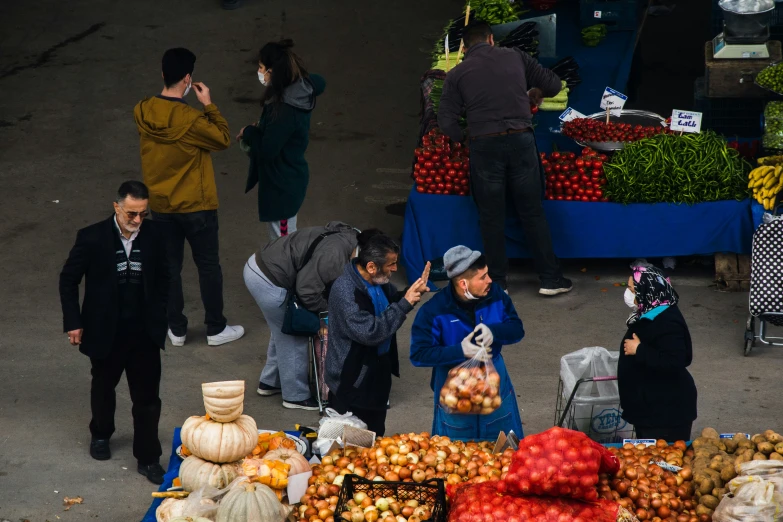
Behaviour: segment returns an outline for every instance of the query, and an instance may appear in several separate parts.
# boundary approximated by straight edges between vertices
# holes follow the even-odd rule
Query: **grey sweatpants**
[[[270,236],[270,240],[273,241],[283,236],[293,234],[297,229],[297,217],[295,214],[294,216],[285,220],[269,222],[267,222],[268,230]]]
[[[266,362],[259,379],[264,384],[282,389],[283,401],[304,401],[311,397],[309,386],[309,375],[308,338],[291,336],[282,333],[281,329],[285,314],[285,305],[287,290],[274,285],[257,266],[254,253],[248,260],[244,268],[244,280],[247,288],[261,310],[270,330],[270,337]]]

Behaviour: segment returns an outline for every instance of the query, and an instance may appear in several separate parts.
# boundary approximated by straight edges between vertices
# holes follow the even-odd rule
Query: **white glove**
[[[490,348],[493,343],[494,339],[493,335],[490,329],[483,323],[480,323],[475,327],[474,332],[476,335],[474,340],[477,344],[487,346],[485,347]]]
[[[473,342],[472,337],[474,336],[474,332],[470,332],[463,340],[461,344],[464,356],[467,360],[476,357],[479,361],[485,362],[491,358],[491,346],[484,349]]]

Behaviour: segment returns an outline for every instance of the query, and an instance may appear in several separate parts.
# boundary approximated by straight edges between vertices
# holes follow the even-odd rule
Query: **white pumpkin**
[[[186,502],[185,500],[170,498],[165,498],[156,510],[156,516],[157,522],[170,522],[173,518],[182,516],[183,515]]]
[[[182,516],[180,517],[174,518],[169,522],[213,522],[210,519],[197,516]]]
[[[311,466],[307,459],[296,450],[282,448],[280,449],[272,450],[263,455],[263,459],[270,460],[279,461],[290,465],[290,469],[288,475],[291,476],[306,472],[311,470]]]
[[[258,443],[258,432],[256,423],[250,416],[242,415],[233,422],[225,423],[219,422],[200,416],[193,416],[187,419],[181,428],[181,436],[182,442],[192,454],[202,459],[216,463],[225,463],[234,462],[248,455]]]
[[[184,460],[180,467],[179,476],[183,489],[190,492],[194,491],[206,485],[219,489],[227,487],[239,474],[239,463],[217,464],[203,460],[198,457],[191,455]]]
[[[219,422],[231,422],[238,418],[242,413],[243,409],[245,385],[244,381],[222,381],[224,382],[202,383],[202,393],[206,412],[211,418]]]
[[[291,511],[281,504],[276,495],[269,487],[255,482],[241,481],[234,486],[223,498],[219,504],[216,520],[218,522],[284,522]]]

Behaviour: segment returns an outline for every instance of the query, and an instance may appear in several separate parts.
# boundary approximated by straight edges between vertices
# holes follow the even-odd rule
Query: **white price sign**
[[[684,111],[675,109],[672,113],[670,128],[673,131],[677,131],[691,133],[699,133],[701,127],[702,113],[698,112]]]
[[[623,439],[623,444],[629,443],[634,445],[635,446],[641,444],[647,446],[654,446],[658,440],[654,439]]]
[[[570,107],[569,107],[559,116],[559,120],[563,122],[567,122],[579,118],[586,118],[583,114]]]
[[[601,98],[600,108],[606,110],[607,108],[610,110],[610,114],[618,117],[627,99],[626,95],[607,86]]]

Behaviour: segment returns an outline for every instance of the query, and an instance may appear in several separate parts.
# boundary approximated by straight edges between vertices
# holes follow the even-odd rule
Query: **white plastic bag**
[[[613,380],[589,382],[583,383],[578,387],[571,406],[572,411],[566,417],[572,421],[564,427],[580,431],[587,434],[597,442],[614,442],[632,436],[633,427],[621,418],[619,390],[617,380]],[[580,379],[600,377],[616,377],[619,352],[611,352],[601,347],[589,347],[564,355],[560,360],[560,377],[563,384],[563,405],[568,400]]]
[[[783,461],[773,460],[754,460],[756,461],[745,462],[740,465],[740,476],[757,476],[771,483],[775,486],[776,492],[783,494]]]
[[[335,440],[342,437],[343,431],[343,427],[346,425],[361,429],[367,429],[367,425],[362,420],[355,416],[349,411],[344,414],[339,414],[336,410],[329,408],[325,409],[326,416],[320,420],[319,425],[318,439],[326,439]]]
[[[500,395],[500,377],[487,353],[486,347],[482,344],[480,351],[472,358],[460,364],[449,370],[447,378],[440,392],[440,404],[449,414],[473,414],[488,415],[497,410],[502,404],[502,399]]]
[[[165,499],[156,510],[156,516],[157,522],[168,522],[172,519],[178,517],[201,517],[213,520],[216,515],[219,500],[228,492],[231,486],[237,483],[239,479],[236,479],[224,489],[219,489],[206,485],[192,492],[185,499],[175,499],[171,498]]]
[[[772,483],[757,476],[739,476],[728,483],[730,493],[724,496],[712,516],[713,522],[776,522],[781,520],[783,505],[783,493],[776,491]]]

